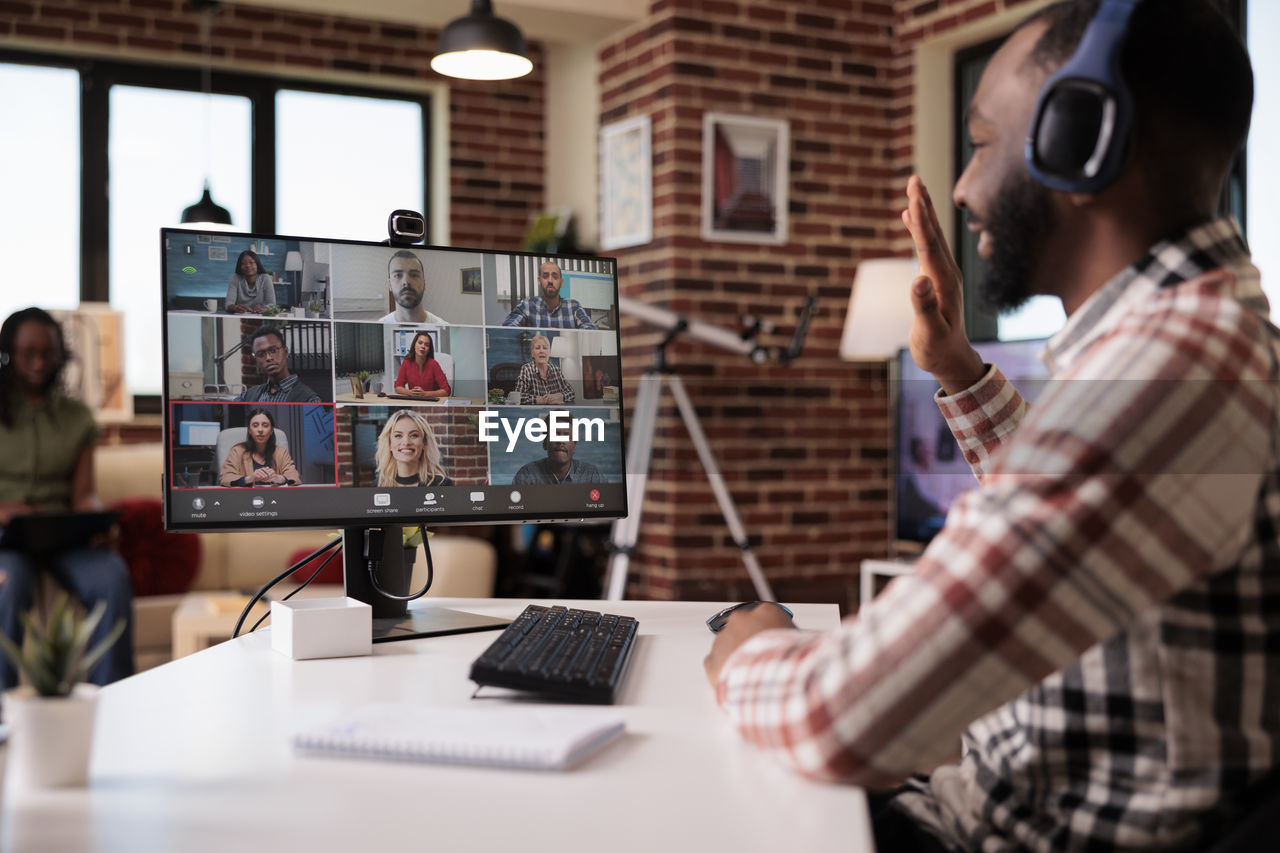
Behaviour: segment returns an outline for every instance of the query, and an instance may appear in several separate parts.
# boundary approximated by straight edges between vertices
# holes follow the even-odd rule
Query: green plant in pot
[[[29,611],[21,616],[26,638],[22,648],[0,633],[0,650],[30,683],[4,693],[3,714],[11,729],[9,780],[17,787],[39,788],[86,784],[98,687],[83,682],[92,667],[123,634],[126,620],[120,619],[103,640],[91,647],[90,638],[105,615],[105,602],[98,602],[83,618],[77,613],[65,592],[57,596],[44,621]]]

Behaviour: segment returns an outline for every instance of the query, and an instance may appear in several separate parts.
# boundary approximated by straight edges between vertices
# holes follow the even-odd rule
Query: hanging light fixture
[[[447,24],[441,32],[437,47],[437,53],[430,63],[433,70],[444,75],[462,79],[483,80],[504,80],[523,76],[532,70],[533,64],[529,58],[524,36],[512,22],[494,16],[491,0],[472,0],[470,13]]]
[[[203,13],[202,26],[202,38],[204,50],[204,62],[202,70],[202,89],[204,96],[204,138],[205,176],[202,197],[198,202],[184,209],[181,218],[181,224],[215,225],[230,226],[232,221],[229,211],[213,201],[210,190],[210,119],[211,85],[210,32],[212,15],[220,9],[221,4],[216,0],[192,0],[192,7]]]

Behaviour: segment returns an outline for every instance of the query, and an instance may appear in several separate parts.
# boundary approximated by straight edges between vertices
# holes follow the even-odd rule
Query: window
[[[390,211],[422,203],[424,179],[423,118],[421,107],[416,102],[379,98],[367,98],[283,89],[276,96],[277,229],[280,233],[324,237],[380,240],[386,237],[385,224]]]
[[[1255,101],[1245,167],[1248,230],[1254,237],[1250,242],[1253,258],[1262,273],[1262,284],[1271,304],[1273,323],[1280,315],[1280,246],[1267,236],[1280,233],[1280,169],[1270,155],[1280,147],[1280,56],[1273,49],[1276,37],[1280,35],[1280,7],[1272,0],[1249,0],[1247,10],[1248,40],[1255,78]]]
[[[0,244],[5,264],[4,285],[0,289],[0,319],[31,304],[51,309],[71,309],[81,302],[81,280],[79,226],[80,212],[80,75],[72,69],[0,64],[0,153]]]
[[[111,307],[124,312],[126,342],[126,382],[135,393],[160,393],[162,386],[161,362],[157,355],[162,344],[159,317],[160,295],[159,228],[177,225],[183,208],[199,200],[207,171],[215,200],[230,211],[234,223],[250,222],[251,173],[250,166],[251,106],[249,98],[119,85],[110,90],[109,165],[109,271]]]
[[[158,228],[178,223],[183,208],[198,201],[207,169],[215,201],[229,209],[238,230],[371,239],[385,236],[384,223],[391,210],[408,207],[430,214],[426,183],[430,108],[429,97],[348,86],[313,84],[215,71],[211,76],[212,98],[203,96],[199,70],[138,65],[0,50],[0,115],[24,119],[0,121],[0,229],[8,273],[0,300],[0,317],[29,304],[68,309],[84,301],[107,301],[126,314],[126,381],[133,394],[155,395],[161,390]],[[146,400],[138,400],[137,411],[148,411]]]

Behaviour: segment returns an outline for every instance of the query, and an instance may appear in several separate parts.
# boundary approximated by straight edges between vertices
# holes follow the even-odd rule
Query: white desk
[[[7,851],[374,851],[542,851],[599,842],[612,850],[651,853],[694,851],[872,850],[864,796],[858,788],[806,782],[737,738],[715,704],[700,665],[712,639],[703,623],[722,603],[593,602],[581,606],[636,616],[641,626],[619,704],[626,717],[628,734],[565,774],[299,756],[288,743],[295,729],[325,724],[345,711],[371,701],[404,701],[446,706],[505,700],[489,688],[473,701],[468,665],[497,635],[491,632],[376,645],[373,656],[294,662],[272,651],[265,630],[139,674],[102,690],[89,788],[7,794],[0,848]],[[527,601],[439,599],[438,604],[512,618]],[[839,624],[835,605],[796,605],[797,625],[824,630]],[[565,797],[580,798],[580,805],[568,809]]]

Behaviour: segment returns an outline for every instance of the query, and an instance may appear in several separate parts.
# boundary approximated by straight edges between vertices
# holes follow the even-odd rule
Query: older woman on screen
[[[559,368],[550,361],[551,347],[549,339],[544,335],[535,333],[530,345],[532,360],[522,365],[518,375],[514,391],[520,395],[520,402],[527,404],[569,404],[575,401],[575,392]]]
[[[434,346],[431,336],[426,332],[418,332],[414,337],[408,352],[399,369],[394,385],[396,394],[420,397],[450,397],[451,389],[442,369],[434,356]]]
[[[253,408],[248,417],[246,441],[232,447],[220,470],[219,483],[223,486],[292,485],[301,483],[301,477],[288,451],[276,444],[274,418],[265,408]]]
[[[262,313],[265,308],[276,305],[272,276],[265,271],[257,254],[249,249],[241,252],[237,259],[235,272],[230,277],[226,299],[226,311],[233,313]]]
[[[455,484],[446,474],[441,462],[441,453],[430,423],[422,413],[408,409],[401,409],[392,413],[378,436],[375,458],[378,472],[378,487],[403,486],[450,486]]]

